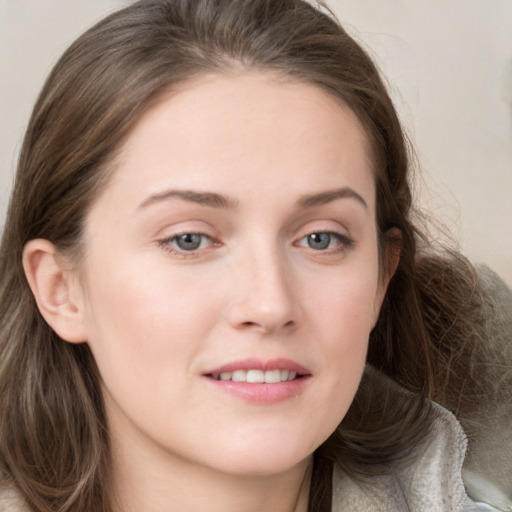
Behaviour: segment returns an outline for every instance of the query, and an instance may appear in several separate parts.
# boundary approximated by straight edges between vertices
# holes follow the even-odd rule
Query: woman
[[[411,220],[408,149],[393,106],[372,61],[331,17],[301,0],[142,0],[100,22],[74,43],[53,70],[36,104],[23,146],[0,254],[0,399],[3,412],[0,443],[5,502],[12,499],[11,510],[59,511],[268,510],[279,511],[370,510],[472,510],[460,476],[466,440],[451,413],[426,400],[435,395],[453,397],[459,389],[457,379],[438,385],[444,371],[450,376],[453,363],[442,365],[468,331],[469,312],[453,314],[458,330],[445,345],[428,316],[447,309],[467,293],[486,298],[475,287],[470,269],[460,258],[430,256],[418,264],[417,245],[426,243]],[[428,283],[449,259],[455,285],[432,289]],[[450,462],[432,470],[435,456]]]

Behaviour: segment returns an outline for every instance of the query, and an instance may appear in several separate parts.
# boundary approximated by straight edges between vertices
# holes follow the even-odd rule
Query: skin
[[[90,210],[86,223],[84,257],[79,270],[67,271],[50,243],[39,239],[28,243],[24,257],[25,270],[43,315],[64,340],[88,343],[98,364],[112,438],[115,490],[121,511],[136,511],[306,511],[312,452],[332,433],[347,411],[357,389],[365,363],[369,333],[374,326],[389,278],[379,274],[374,182],[364,133],[353,113],[317,87],[258,71],[241,75],[204,77],[168,95],[143,115],[127,139],[111,179]],[[297,394],[278,401],[255,401],[231,394],[206,376],[212,369],[250,357],[263,362],[283,357],[307,368],[307,377]],[[199,233],[199,246],[185,251],[176,236]]]

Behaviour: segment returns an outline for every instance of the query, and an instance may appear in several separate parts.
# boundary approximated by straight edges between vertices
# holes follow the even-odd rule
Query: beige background
[[[344,24],[372,53],[387,77],[392,94],[414,142],[421,162],[424,178],[417,188],[421,203],[451,229],[464,252],[474,261],[487,263],[496,270],[512,285],[512,29],[512,2],[508,0],[331,0],[330,5]],[[119,0],[0,0],[0,219],[3,223],[18,150],[33,102],[51,65],[70,42],[83,30],[112,10],[130,2]]]

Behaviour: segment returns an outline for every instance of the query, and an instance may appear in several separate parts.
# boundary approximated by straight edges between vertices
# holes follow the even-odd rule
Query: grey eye
[[[191,233],[187,233],[179,236],[175,238],[175,243],[177,247],[181,250],[186,251],[193,251],[199,249],[201,246],[203,238],[203,235]]]
[[[322,250],[326,249],[330,246],[332,237],[330,233],[314,233],[307,236],[307,245],[312,249],[318,250]]]

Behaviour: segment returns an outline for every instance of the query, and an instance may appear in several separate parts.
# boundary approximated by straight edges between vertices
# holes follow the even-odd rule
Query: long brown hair
[[[377,212],[382,272],[387,270],[389,251],[399,243],[401,253],[399,266],[390,284],[379,321],[371,335],[368,363],[416,394],[406,406],[378,396],[370,373],[364,380],[352,407],[336,433],[317,451],[311,510],[320,510],[328,500],[330,461],[335,460],[349,473],[371,472],[385,461],[401,456],[428,427],[424,398],[433,394],[436,372],[434,362],[436,355],[422,305],[422,278],[417,269],[417,241],[424,239],[411,221],[410,163],[408,146],[394,108],[374,63],[363,50],[330,15],[301,0],[142,0],[107,17],[79,38],[63,55],[50,74],[36,104],[24,139],[0,251],[0,466],[4,479],[12,481],[33,511],[112,511],[109,493],[110,458],[108,433],[96,367],[87,346],[64,343],[46,324],[39,313],[23,273],[21,258],[24,245],[33,238],[49,239],[61,252],[79,254],[84,218],[107,178],[117,150],[143,112],[169,89],[206,73],[229,73],[246,69],[270,70],[318,86],[349,107],[359,117],[369,139],[377,192]],[[442,309],[444,291],[435,291]],[[388,235],[400,230],[399,240]]]

